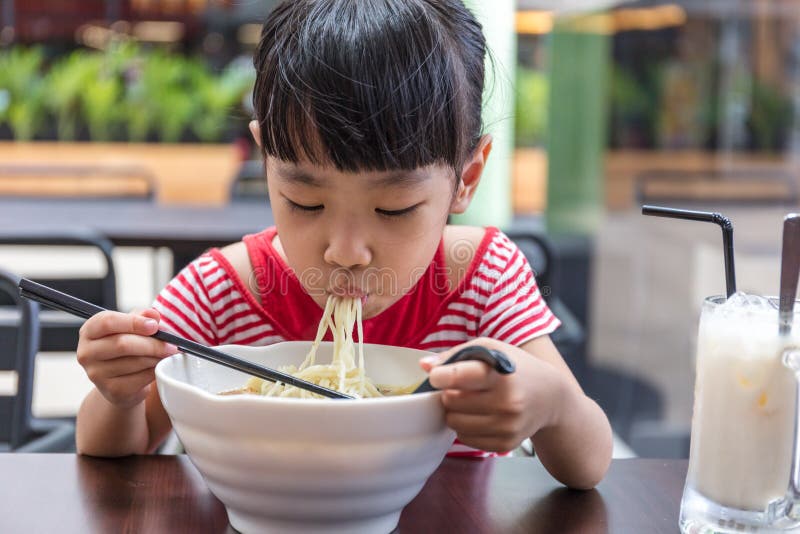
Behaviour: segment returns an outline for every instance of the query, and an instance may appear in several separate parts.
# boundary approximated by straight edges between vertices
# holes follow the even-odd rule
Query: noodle
[[[297,377],[359,398],[382,396],[387,393],[411,392],[412,386],[400,388],[384,387],[379,388],[366,376],[363,347],[362,305],[360,299],[344,298],[329,296],[312,347],[299,368],[295,366],[283,366],[280,370]],[[311,398],[322,398],[321,396],[296,387],[252,377],[248,381],[244,391],[268,396]],[[316,353],[324,335],[330,328],[333,338],[333,358],[330,364],[316,364]],[[358,332],[358,362],[356,366],[355,345],[353,335],[354,325]]]

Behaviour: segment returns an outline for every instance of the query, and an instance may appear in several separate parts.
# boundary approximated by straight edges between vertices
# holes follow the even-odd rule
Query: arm
[[[113,457],[135,454],[153,453],[172,427],[169,419],[161,404],[155,384],[151,383],[147,388],[148,392],[145,401],[129,408],[118,407],[106,400],[96,388],[86,397],[81,406],[78,416],[78,425],[76,431],[77,453],[96,456]]]
[[[447,412],[447,424],[458,433],[459,440],[467,445],[489,451],[508,451],[518,446],[526,437],[530,437],[543,464],[556,479],[572,488],[587,489],[594,486],[602,479],[610,464],[612,444],[610,424],[599,406],[585,395],[548,336],[542,336],[517,347],[489,338],[480,338],[434,357],[432,361],[423,361],[423,367],[429,370],[431,385],[444,390],[442,400]],[[470,344],[479,344],[505,352],[516,363],[517,369],[514,374],[501,376],[481,362],[469,361],[434,368],[435,363],[444,360],[453,352]]]
[[[78,453],[99,456],[120,456],[152,452],[170,430],[170,422],[161,404],[154,380],[154,366],[163,357],[176,352],[175,348],[147,336],[157,329],[158,311],[148,310],[139,316],[106,311],[92,318],[82,327],[78,347],[78,359],[96,386],[82,403],[76,420],[76,445]],[[145,318],[155,319],[154,323],[146,323]]]
[[[612,452],[612,433],[610,424],[604,412],[596,402],[586,396],[548,335],[530,341],[522,346],[523,350],[553,366],[564,379],[561,385],[564,389],[562,394],[556,394],[556,398],[563,398],[565,402],[557,402],[555,413],[550,424],[531,436],[536,452],[543,464],[552,475],[567,486],[583,489],[594,487],[603,478],[610,464]]]

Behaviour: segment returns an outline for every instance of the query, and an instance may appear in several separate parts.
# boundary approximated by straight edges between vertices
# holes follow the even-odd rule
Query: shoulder
[[[514,241],[497,228],[491,227],[483,228],[477,227],[447,226],[444,236],[445,257],[452,287],[457,287],[465,277],[480,278],[480,286],[490,282],[500,283],[520,276],[527,277],[532,274],[530,266],[525,256]]]
[[[445,229],[443,236],[444,255],[450,279],[451,287],[457,287],[473,266],[473,262],[480,261],[495,234],[500,233],[496,229],[472,226],[448,225]]]
[[[468,264],[474,257],[488,230],[482,227],[449,225],[444,228],[443,241],[446,259],[449,266],[456,266]]]
[[[246,279],[249,275],[250,271],[252,268],[247,248],[244,242],[240,241],[226,246],[218,250],[222,256],[234,269],[237,274],[242,278]]]
[[[237,242],[224,247],[219,250],[220,255],[228,262],[241,281],[245,282],[245,287],[247,287],[256,299],[260,301],[260,296],[249,289],[251,285],[246,283],[250,279],[253,269],[248,250],[245,242]]]

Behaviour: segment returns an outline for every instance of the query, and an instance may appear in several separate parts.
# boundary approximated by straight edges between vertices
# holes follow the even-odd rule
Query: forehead
[[[453,172],[451,168],[445,165],[431,165],[408,170],[403,169],[383,171],[371,171],[351,172],[339,170],[332,166],[320,166],[305,162],[294,163],[269,158],[268,165],[271,171],[271,175],[282,181],[314,188],[322,188],[331,187],[343,181],[350,183],[356,182],[363,186],[371,189],[394,188],[414,188],[436,183],[443,179],[448,181],[452,176]]]

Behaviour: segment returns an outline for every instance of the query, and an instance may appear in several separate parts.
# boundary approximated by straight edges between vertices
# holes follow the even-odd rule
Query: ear
[[[482,137],[472,155],[471,159],[467,161],[463,167],[457,191],[450,206],[450,213],[459,214],[465,212],[472,200],[478,185],[492,147],[492,136],[487,134]]]
[[[251,120],[249,123],[249,128],[252,135],[257,145],[261,148],[261,137],[260,126],[257,120]]]

